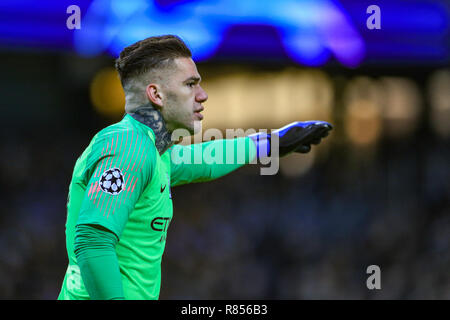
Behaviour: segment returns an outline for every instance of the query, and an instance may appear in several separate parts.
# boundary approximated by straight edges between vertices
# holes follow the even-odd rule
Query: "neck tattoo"
[[[153,107],[150,103],[141,106],[129,113],[133,118],[151,128],[155,134],[155,144],[158,151],[161,156],[167,149],[171,147],[174,143],[171,139],[171,133],[167,130],[165,122],[160,112]]]

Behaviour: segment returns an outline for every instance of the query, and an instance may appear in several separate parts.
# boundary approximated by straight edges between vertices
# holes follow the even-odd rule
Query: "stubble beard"
[[[189,111],[185,108],[182,107],[182,103],[179,100],[176,94],[172,93],[168,93],[167,98],[166,107],[164,108],[162,113],[166,121],[168,129],[172,132],[177,129],[184,129],[188,131],[191,135],[196,133],[198,128],[202,129],[201,128],[201,121],[195,120],[193,118],[193,111]]]

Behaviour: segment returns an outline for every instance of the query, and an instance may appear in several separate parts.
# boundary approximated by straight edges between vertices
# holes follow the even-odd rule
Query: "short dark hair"
[[[190,50],[183,41],[178,36],[172,35],[164,35],[162,36],[153,36],[137,42],[123,49],[115,62],[115,66],[119,74],[122,86],[126,85],[127,80],[136,76],[143,74],[152,69],[162,67],[171,63],[176,58],[186,57],[191,58],[192,54]]]

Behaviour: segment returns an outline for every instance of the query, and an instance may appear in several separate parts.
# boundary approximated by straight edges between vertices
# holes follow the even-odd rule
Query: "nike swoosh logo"
[[[162,194],[163,193],[166,187],[166,186],[165,184],[163,188],[162,185],[160,190]]]

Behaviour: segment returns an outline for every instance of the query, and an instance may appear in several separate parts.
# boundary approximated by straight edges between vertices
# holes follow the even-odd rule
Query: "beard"
[[[161,112],[166,122],[169,131],[173,131],[177,129],[184,129],[188,131],[191,135],[196,133],[196,128],[200,127],[201,131],[201,122],[193,119],[193,104],[185,101],[181,101],[177,95],[171,92],[167,94],[167,99],[164,107],[163,107]]]
[[[193,130],[191,134],[195,134],[194,135],[198,134],[202,132],[202,122],[199,120],[194,120],[193,123]]]

